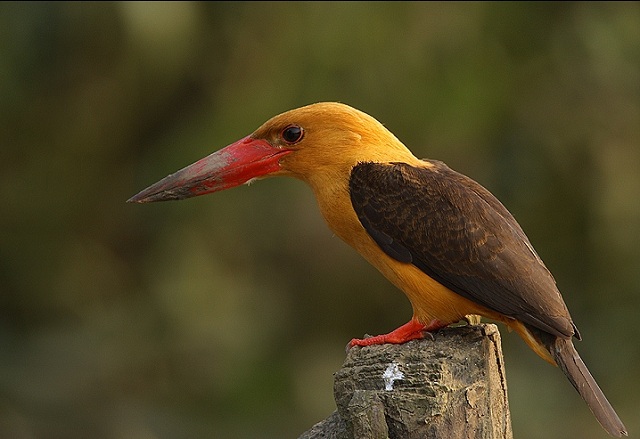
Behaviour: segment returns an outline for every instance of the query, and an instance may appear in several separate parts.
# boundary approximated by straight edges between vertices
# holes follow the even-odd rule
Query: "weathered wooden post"
[[[434,334],[434,339],[427,338],[398,345],[385,344],[351,349],[341,369],[335,374],[334,393],[337,409],[331,416],[301,435],[299,439],[414,439],[439,438],[512,439],[505,373],[499,333],[494,324],[482,324],[475,326],[463,326],[443,329]]]

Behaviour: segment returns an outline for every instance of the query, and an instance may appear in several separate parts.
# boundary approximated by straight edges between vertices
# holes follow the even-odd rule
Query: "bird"
[[[284,112],[271,118],[249,135],[164,178],[130,198],[127,202],[142,203],[183,199],[224,190],[267,177],[280,176],[294,177],[308,184],[315,195],[319,209],[331,230],[359,253],[406,296],[412,305],[413,315],[407,323],[386,334],[349,341],[349,347],[388,343],[402,343],[422,337],[448,325],[480,316],[502,323],[519,334],[529,347],[544,360],[559,367],[586,403],[601,426],[613,437],[627,436],[627,430],[577,352],[572,340],[581,338],[553,277],[516,220],[503,204],[482,185],[437,160],[419,159],[389,130],[375,118],[346,104],[337,102],[319,102]]]

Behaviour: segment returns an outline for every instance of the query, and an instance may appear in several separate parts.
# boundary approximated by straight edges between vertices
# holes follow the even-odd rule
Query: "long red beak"
[[[177,200],[219,191],[240,185],[254,178],[264,176],[280,169],[279,159],[293,150],[274,147],[267,141],[248,136],[168,176],[147,188],[131,198],[127,202],[143,203],[160,201]]]

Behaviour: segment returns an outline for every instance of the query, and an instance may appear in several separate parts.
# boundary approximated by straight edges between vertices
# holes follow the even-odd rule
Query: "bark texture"
[[[351,348],[342,367],[335,375],[334,392],[337,408],[333,414],[301,435],[298,439],[388,439],[439,438],[512,439],[505,373],[499,333],[494,324],[475,325],[441,329],[430,338],[413,341],[400,345],[388,344]]]

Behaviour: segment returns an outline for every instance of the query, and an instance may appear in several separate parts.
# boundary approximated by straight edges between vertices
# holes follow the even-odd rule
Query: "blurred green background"
[[[295,437],[334,411],[332,373],[341,368],[346,344],[352,337],[387,332],[410,319],[408,300],[327,229],[309,189],[296,180],[268,179],[251,186],[180,202],[145,205],[125,204],[126,199],[160,178],[248,134],[274,114],[317,101],[343,101],[378,118],[420,157],[439,159],[488,187],[514,214],[553,273],[584,339],[576,345],[635,438],[640,430],[640,327],[637,322],[640,294],[640,3],[623,3],[36,3],[0,3],[0,437],[22,439],[274,438]],[[560,372],[535,356],[517,336],[502,330],[515,438],[603,438],[607,436]]]

